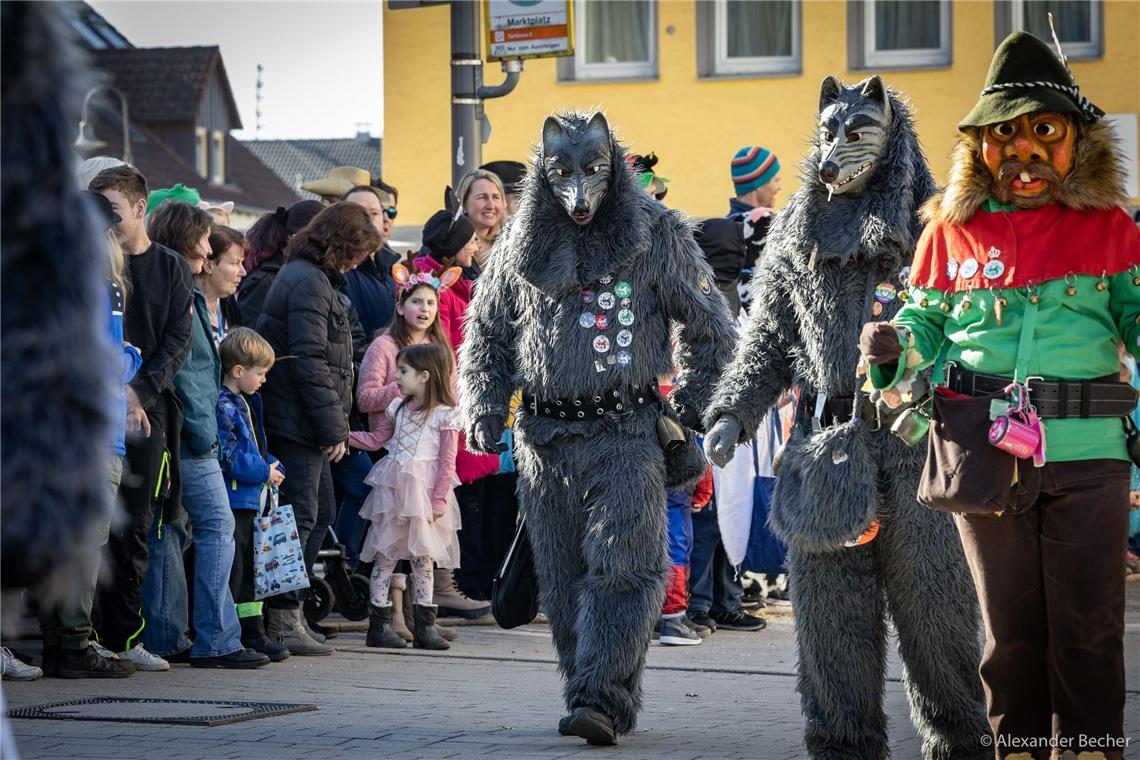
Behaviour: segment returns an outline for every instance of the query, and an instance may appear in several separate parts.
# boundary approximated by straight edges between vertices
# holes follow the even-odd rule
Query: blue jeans
[[[338,540],[345,546],[348,565],[350,569],[355,569],[366,531],[368,522],[359,516],[359,512],[372,488],[363,481],[373,467],[372,459],[364,452],[357,452],[347,456],[339,462],[332,465],[332,476],[343,492],[343,496],[334,526]]]
[[[176,654],[191,646],[185,634],[188,627],[188,596],[183,554],[189,539],[195,544],[193,619],[195,634],[191,657],[220,656],[241,650],[240,627],[229,583],[234,554],[234,522],[219,462],[213,458],[183,458],[181,464],[183,506],[186,514],[173,523],[161,524],[161,515],[157,515],[148,537],[150,561],[143,589],[145,626],[142,639],[146,649],[161,656]]]
[[[690,565],[690,592],[689,609],[694,614],[732,612],[741,608],[743,589],[735,569],[729,562],[724,550],[718,525],[714,498],[705,509],[693,514],[692,523],[693,538]]]

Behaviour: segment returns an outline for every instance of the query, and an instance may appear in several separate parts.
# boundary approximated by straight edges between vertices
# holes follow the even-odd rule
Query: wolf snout
[[[820,166],[818,172],[819,178],[825,183],[833,183],[839,177],[840,167],[836,162],[830,161],[825,161]]]

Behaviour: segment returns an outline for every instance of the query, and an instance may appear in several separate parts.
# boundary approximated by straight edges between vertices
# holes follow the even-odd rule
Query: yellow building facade
[[[701,77],[698,6],[694,0],[662,0],[654,4],[656,77],[621,81],[562,81],[555,59],[528,60],[515,92],[484,104],[493,129],[483,149],[483,160],[528,160],[546,114],[570,108],[602,108],[622,141],[637,152],[655,151],[660,160],[656,170],[671,180],[667,203],[697,217],[723,215],[732,192],[728,161],[738,148],[755,143],[775,151],[782,164],[783,191],[778,206],[798,187],[798,164],[814,131],[820,81],[831,73],[852,84],[874,72],[910,100],[926,155],[939,182],[945,178],[958,122],[976,102],[994,50],[997,12],[993,0],[959,0],[947,3],[949,64],[915,68],[850,68],[849,41],[850,0],[809,0],[794,8],[799,15],[799,71],[759,76]],[[442,188],[450,182],[449,10],[446,5],[394,11],[384,6],[384,76],[385,118],[382,176],[400,189],[401,223],[420,224],[439,207]],[[1109,0],[1094,4],[1102,29],[1099,57],[1070,63],[1082,92],[1106,112],[1134,120],[1140,109],[1140,1]],[[497,63],[485,65],[485,80],[493,85],[502,79]],[[1129,158],[1133,175],[1137,173],[1135,147]]]

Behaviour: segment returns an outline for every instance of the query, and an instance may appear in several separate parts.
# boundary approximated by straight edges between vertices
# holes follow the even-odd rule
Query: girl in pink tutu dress
[[[374,421],[371,433],[350,433],[350,445],[363,450],[388,449],[388,455],[377,463],[364,481],[373,488],[359,514],[371,523],[359,560],[374,563],[370,583],[371,616],[366,644],[401,649],[407,644],[391,627],[393,609],[389,597],[392,574],[399,559],[410,560],[414,606],[414,646],[429,649],[448,649],[449,645],[434,628],[436,609],[433,603],[433,562],[444,568],[458,568],[460,556],[457,532],[460,526],[459,510],[452,489],[456,485],[455,460],[461,426],[455,416],[455,400],[451,385],[452,356],[447,348],[431,342],[406,346],[396,356],[396,381],[400,395],[390,402],[382,418]]]

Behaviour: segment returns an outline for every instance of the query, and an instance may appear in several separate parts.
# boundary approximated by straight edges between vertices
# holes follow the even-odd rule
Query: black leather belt
[[[1029,380],[1030,401],[1035,406],[1040,417],[1062,419],[1066,418],[1121,417],[1131,414],[1137,407],[1137,394],[1130,385],[1117,381],[1115,374],[1099,378],[1076,381],[1049,381],[1033,379]],[[1012,382],[1011,378],[979,373],[948,364],[946,374],[946,386],[955,392],[973,396],[982,396],[1000,393]]]
[[[825,428],[849,421],[852,417],[854,399],[850,396],[826,397],[820,417],[820,425]],[[867,396],[863,395],[857,415],[873,429],[878,429],[880,421],[879,416],[874,405]],[[815,416],[817,394],[804,394],[797,409],[796,420],[811,419]],[[889,428],[895,416],[884,411],[881,422]]]
[[[655,384],[639,387],[630,387],[610,390],[598,395],[589,397],[542,399],[524,393],[522,400],[523,407],[529,412],[536,415],[555,419],[576,420],[595,420],[603,417],[608,413],[624,413],[640,408],[652,403],[658,403],[660,399],[659,392]]]

